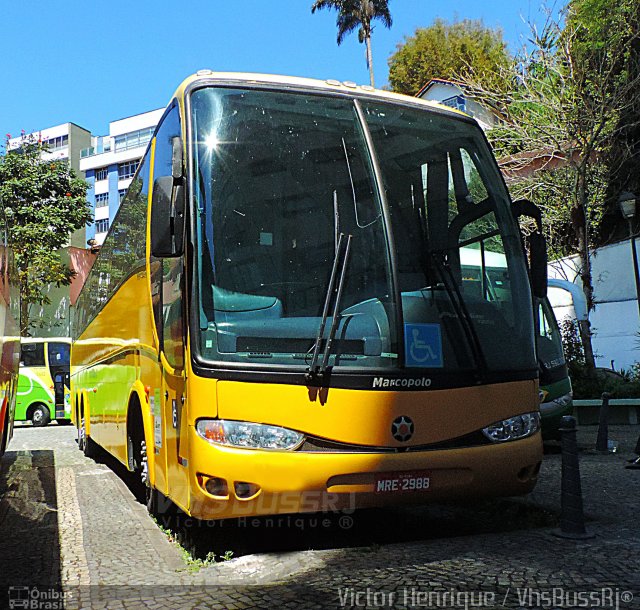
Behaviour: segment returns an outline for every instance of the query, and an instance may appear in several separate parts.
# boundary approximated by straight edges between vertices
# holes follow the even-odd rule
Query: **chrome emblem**
[[[402,442],[406,442],[410,440],[414,432],[414,424],[410,417],[405,416],[401,416],[392,421],[392,434],[395,440]]]

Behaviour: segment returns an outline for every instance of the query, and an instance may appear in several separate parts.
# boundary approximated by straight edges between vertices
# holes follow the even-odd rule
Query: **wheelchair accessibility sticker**
[[[405,324],[405,362],[407,367],[426,367],[439,368],[443,367],[441,329],[439,324]]]

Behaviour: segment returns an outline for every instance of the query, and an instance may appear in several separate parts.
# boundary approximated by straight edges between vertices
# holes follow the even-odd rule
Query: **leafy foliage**
[[[559,256],[577,254],[579,261],[579,273],[589,310],[594,307],[590,250],[603,244],[602,220],[608,212],[617,211],[617,196],[607,199],[606,194],[616,169],[610,154],[624,130],[640,125],[640,115],[630,113],[640,90],[640,73],[630,49],[640,38],[640,33],[628,24],[630,12],[637,11],[637,0],[572,0],[567,6],[562,20],[549,19],[540,30],[532,26],[530,43],[499,76],[511,86],[504,90],[487,88],[480,73],[471,72],[465,84],[479,102],[492,108],[501,119],[500,125],[488,134],[496,150],[515,196],[525,195],[543,208],[547,219],[547,229],[554,253]],[[588,321],[582,321],[581,332],[587,366],[591,370],[595,367]]]
[[[40,322],[29,319],[30,305],[45,305],[51,303],[45,291],[48,285],[65,286],[70,284],[75,273],[63,263],[58,250],[66,245],[72,232],[83,227],[92,220],[89,206],[86,200],[87,183],[75,175],[66,162],[55,160],[45,160],[47,147],[33,138],[24,136],[20,148],[7,151],[0,159],[0,196],[4,204],[9,228],[9,240],[14,249],[21,295],[21,333],[26,336]]]
[[[508,180],[510,190],[513,200],[528,199],[537,203],[543,209],[543,221],[549,256],[552,261],[577,253],[579,246],[578,235],[572,228],[572,201],[568,196],[574,186],[575,176],[572,168],[564,166],[552,168],[541,168],[533,174],[515,177],[511,176]],[[590,244],[600,243],[600,233],[603,217],[607,210],[606,202],[607,180],[606,166],[601,164],[593,167],[592,171],[586,176],[586,188],[591,196],[586,211],[587,216],[586,220],[587,238]]]
[[[389,29],[392,25],[392,19],[388,5],[388,0],[315,0],[311,9],[314,14],[316,10],[329,9],[335,9],[338,13],[336,24],[338,29],[337,40],[338,46],[342,43],[346,35],[358,29],[359,43],[366,43],[367,55],[367,64],[370,74],[371,86],[374,86],[374,79],[371,46],[371,37],[373,29],[372,21],[379,19]]]
[[[605,163],[609,170],[609,176],[606,198],[611,203],[605,211],[598,239],[604,242],[612,235],[627,237],[627,226],[620,227],[620,216],[615,202],[622,191],[640,192],[640,106],[640,92],[635,84],[640,78],[640,4],[635,0],[621,0],[616,3],[616,10],[611,10],[611,0],[582,0],[575,3],[575,20],[583,23],[583,32],[579,44],[585,47],[584,54],[592,54],[590,47],[597,48],[600,55],[611,55],[613,49],[619,48],[622,52],[608,61],[612,66],[616,76],[615,85],[626,91],[627,102],[618,114],[615,129],[616,135],[607,152]]]
[[[463,80],[471,71],[489,88],[504,89],[504,82],[495,77],[511,63],[511,57],[503,40],[501,31],[486,27],[480,20],[464,20],[450,24],[439,18],[430,27],[417,29],[413,36],[405,37],[405,41],[397,46],[397,50],[389,59],[389,82],[393,90],[405,94],[416,95],[424,85],[434,78],[450,80]]]
[[[559,325],[563,344],[565,360],[571,377],[574,378],[585,366],[585,357],[583,347],[580,338],[579,329],[575,320],[567,318],[561,321]]]

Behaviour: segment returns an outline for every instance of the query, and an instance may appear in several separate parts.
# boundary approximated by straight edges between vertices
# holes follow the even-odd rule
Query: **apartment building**
[[[86,237],[87,241],[96,240],[92,244],[101,245],[118,209],[121,201],[153,134],[154,130],[164,111],[162,108],[111,122],[109,126],[109,134],[105,136],[92,136],[90,144],[80,153],[80,168],[90,186],[87,198],[93,208],[95,223],[87,228]]]

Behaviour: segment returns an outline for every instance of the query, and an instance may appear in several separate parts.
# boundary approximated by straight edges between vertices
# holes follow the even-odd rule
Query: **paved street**
[[[640,426],[612,426],[609,436],[621,443],[619,453],[603,457],[590,450],[595,444],[596,427],[580,430],[582,482],[589,530],[597,537],[578,543],[551,536],[560,515],[560,455],[555,451],[546,455],[537,489],[527,498],[486,502],[471,505],[364,511],[349,515],[312,516],[204,524],[174,520],[162,532],[131,493],[125,471],[105,455],[94,462],[77,451],[74,428],[51,425],[45,429],[19,427],[0,467],[0,591],[11,599],[27,595],[65,608],[384,608],[465,607],[528,608],[580,606],[585,607],[640,608],[640,471],[625,470],[622,465],[632,456]],[[219,556],[233,552],[232,560],[213,563],[205,561],[209,552]],[[185,560],[175,538],[190,550],[195,560]]]

